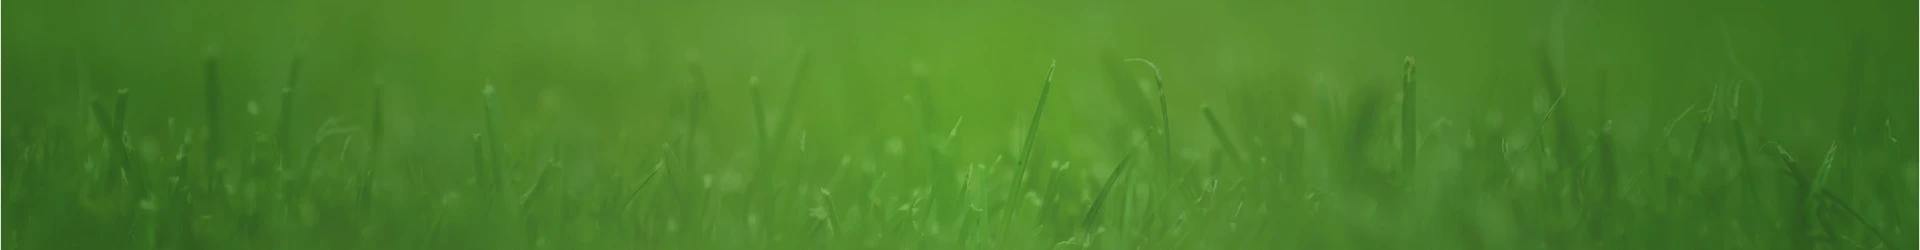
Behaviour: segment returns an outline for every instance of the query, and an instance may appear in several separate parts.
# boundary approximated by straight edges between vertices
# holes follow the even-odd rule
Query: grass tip
[[[1057,66],[1057,59],[1054,59],[1050,61],[1049,71],[1047,76],[1046,81],[1050,83],[1053,79],[1053,75]]]
[[[958,129],[960,126],[964,121],[964,116],[960,116],[957,120],[955,124],[952,128],[949,133],[949,140],[950,140],[955,137],[956,137]],[[1889,127],[1890,129],[1890,124]]]
[[[1161,75],[1160,68],[1154,63],[1148,60],[1141,58],[1132,58],[1128,59],[1124,59],[1123,62],[1140,62],[1145,64],[1149,67],[1153,69],[1157,81],[1161,79]]]

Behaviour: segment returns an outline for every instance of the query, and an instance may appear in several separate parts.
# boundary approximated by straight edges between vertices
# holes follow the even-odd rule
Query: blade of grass
[[[754,128],[757,138],[760,160],[763,165],[768,161],[767,157],[771,150],[769,146],[768,135],[769,126],[767,123],[766,108],[763,104],[761,96],[761,90],[758,77],[750,77],[748,81],[751,97],[751,101],[754,111],[753,116]]]
[[[361,176],[362,183],[359,192],[363,200],[364,209],[367,213],[372,214],[373,192],[375,173],[383,162],[381,158],[384,152],[383,142],[385,123],[383,119],[384,114],[383,103],[384,85],[376,82],[374,86],[371,115],[370,139],[368,143],[369,150],[362,164],[363,168]]]
[[[1824,187],[1827,183],[1832,169],[1834,160],[1837,152],[1838,145],[1835,141],[1829,148],[1821,165],[1812,181],[1812,185],[1804,199],[1808,202],[1815,202],[1816,195],[1823,191]],[[1818,206],[1814,206],[1810,213],[1818,214]]]
[[[1415,61],[1413,57],[1407,57],[1404,63],[1403,92],[1402,127],[1402,145],[1403,168],[1408,169],[1414,168],[1416,164],[1416,111],[1416,92],[1414,76],[1415,70]]]
[[[291,130],[292,132],[292,121],[294,116],[295,90],[298,86],[298,75],[301,65],[301,59],[296,57],[291,63],[288,74],[286,85],[281,92],[281,107],[279,123],[276,132],[276,136],[280,158],[279,163],[281,168],[285,168],[287,164],[291,164],[295,153]]]
[[[1242,155],[1238,146],[1233,141],[1224,127],[1210,107],[1207,105],[1202,105],[1201,110],[1214,134],[1217,140],[1223,145],[1223,149],[1232,159],[1234,163],[1242,163],[1247,161]],[[1217,167],[1214,174],[1219,175]]]
[[[505,149],[501,146],[498,121],[498,105],[495,96],[495,88],[489,79],[482,91],[486,129],[486,148],[490,150],[488,169],[491,185],[490,183],[489,197],[496,197],[504,194],[502,173],[503,164],[500,156]]]
[[[1050,63],[1048,73],[1042,87],[1042,91],[1024,138],[1021,149],[1021,155],[1017,161],[1020,168],[1018,176],[1008,194],[1002,202],[1006,209],[1002,224],[1009,225],[1017,207],[1013,201],[1023,186],[1028,173],[1031,168],[1030,164],[1033,151],[1033,147],[1044,111],[1054,73],[1057,67],[1057,60]],[[1001,239],[1005,240],[1004,234]]]
[[[665,168],[665,161],[663,160],[654,166],[653,170],[640,182],[639,186],[635,187],[634,189],[628,197],[627,201],[625,201],[621,211],[630,211],[633,203],[638,200],[640,192],[649,184],[651,180]]]
[[[541,166],[534,180],[534,183],[522,194],[518,197],[518,207],[522,212],[530,215],[529,209],[532,204],[531,201],[536,195],[547,188],[549,176],[551,171],[556,168],[561,168],[560,163],[556,158]]]
[[[1090,232],[1094,231],[1094,223],[1100,212],[1107,198],[1117,183],[1121,181],[1126,168],[1131,161],[1134,154],[1134,150],[1128,150],[1128,153],[1124,156],[1122,160],[1109,175],[1107,182],[1096,197],[1094,201],[1089,207],[1082,224],[1084,230]]]
[[[1148,60],[1140,58],[1134,58],[1123,60],[1130,62],[1139,62],[1146,65],[1153,70],[1156,90],[1156,95],[1158,99],[1161,113],[1160,117],[1162,122],[1158,131],[1161,136],[1162,163],[1160,174],[1162,183],[1169,182],[1167,178],[1171,178],[1173,172],[1174,166],[1173,160],[1174,156],[1171,151],[1173,145],[1171,142],[1170,109],[1167,102],[1163,76],[1159,67],[1154,63]],[[1154,201],[1149,199],[1150,204]]]
[[[204,90],[204,95],[206,107],[206,131],[207,140],[203,158],[203,168],[207,176],[206,181],[210,182],[205,185],[208,194],[214,194],[213,190],[218,188],[216,184],[221,183],[220,176],[216,171],[217,156],[222,148],[218,131],[225,131],[220,127],[219,102],[218,59],[208,59],[203,63]]]

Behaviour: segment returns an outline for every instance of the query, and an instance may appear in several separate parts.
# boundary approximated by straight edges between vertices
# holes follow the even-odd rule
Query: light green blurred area
[[[138,162],[172,174],[172,159],[187,136],[206,141],[205,61],[218,62],[219,172],[233,176],[252,157],[277,160],[275,134],[291,63],[299,59],[291,143],[340,160],[317,165],[314,197],[233,201],[277,209],[250,231],[241,211],[199,206],[191,231],[206,248],[361,249],[585,248],[717,249],[1039,249],[1087,238],[1075,227],[1119,160],[1133,151],[1136,162],[1091,249],[1844,249],[1892,242],[1886,249],[1915,249],[1916,61],[1916,4],[1911,1],[1513,1],[1280,0],[1276,1],[456,1],[13,0],[4,3],[4,129],[6,249],[163,249],[171,226],[140,210],[77,202],[97,195],[111,147],[87,106],[128,90],[127,128]],[[510,194],[520,198],[548,161],[562,162],[555,186],[518,217],[488,206],[471,180],[476,134],[488,133],[480,91],[491,84],[499,100],[499,135],[508,149]],[[1015,208],[1013,222],[1001,222],[1022,140],[1050,65],[1058,65],[1035,146],[1031,191],[1063,197],[1065,206]],[[1808,200],[1803,185],[1779,175],[1778,148],[1790,151],[1802,171],[1818,169],[1831,145],[1841,152],[1826,185],[1874,225]],[[1417,60],[1420,169],[1399,167],[1402,61]],[[1540,156],[1540,140],[1551,136],[1551,155],[1581,155],[1604,134],[1613,138],[1615,169],[1573,170]],[[652,181],[636,210],[600,211],[601,197],[624,197],[656,163],[684,161],[680,153],[696,162]],[[792,122],[781,158],[768,160],[757,132],[754,79],[771,121]],[[1151,59],[1164,78],[1173,156],[1163,155],[1153,70],[1129,58]],[[383,101],[384,158],[365,165],[347,160],[365,156],[375,98]],[[354,170],[377,173],[371,210],[353,210],[351,197]],[[932,190],[934,220],[883,212],[911,201],[922,188]],[[1246,162],[1229,161],[1200,107],[1213,108]],[[820,234],[807,209],[824,204],[839,205],[837,231]],[[1001,162],[970,180],[985,192],[963,195],[953,189],[971,165]],[[1738,143],[1720,123],[1702,130],[1700,110],[1745,126]],[[989,217],[967,229],[952,223],[976,216],[952,200],[976,201]],[[312,137],[331,120],[358,142]],[[708,95],[697,122],[688,123],[688,105],[698,88]],[[302,224],[303,213],[342,216],[329,223]],[[1614,191],[1601,199],[1576,190],[1596,184]],[[1576,180],[1572,171],[1607,172],[1610,179]],[[1392,169],[1392,179],[1367,181],[1369,169]],[[1226,187],[1214,196],[1199,184],[1215,177]],[[464,206],[435,206],[430,200],[464,196]],[[270,182],[264,179],[227,178],[222,186]],[[834,188],[828,203],[806,192]],[[1564,85],[1565,93],[1550,93],[1547,81]],[[1066,170],[1044,170],[1055,162],[1072,163]],[[934,105],[926,118],[912,104]]]

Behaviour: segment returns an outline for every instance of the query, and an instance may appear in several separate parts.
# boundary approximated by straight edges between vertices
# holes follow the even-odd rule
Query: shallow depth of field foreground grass
[[[7,0],[4,16],[4,123],[0,125],[0,226],[3,249],[1916,249],[1916,148],[1915,4],[1911,1],[1681,1],[1359,0],[1034,2],[1030,1],[453,1],[425,0],[263,1]]]

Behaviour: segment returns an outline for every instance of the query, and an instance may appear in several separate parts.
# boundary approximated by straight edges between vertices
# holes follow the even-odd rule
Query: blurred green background
[[[4,248],[15,249],[1208,249],[1915,249],[1916,233],[1916,15],[1913,1],[1510,1],[739,1],[453,1],[9,0],[4,15],[4,143]],[[1402,139],[1404,61],[1417,60],[1413,144]],[[1038,125],[1031,125],[1044,86],[1050,86]],[[1418,152],[1412,165],[1401,159],[1406,145]],[[1025,165],[1028,126],[1037,126]],[[488,87],[498,108],[485,108]]]

